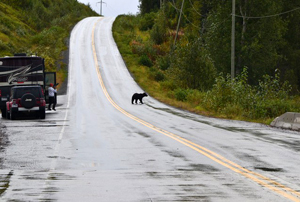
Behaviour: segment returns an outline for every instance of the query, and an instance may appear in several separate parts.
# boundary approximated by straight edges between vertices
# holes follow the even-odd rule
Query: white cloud
[[[130,14],[135,14],[139,12],[138,6],[139,4],[139,0],[102,0],[102,14],[105,16],[117,16],[121,14],[127,14],[132,13]],[[100,5],[101,0],[79,0],[77,1],[85,4],[89,4],[91,8],[99,14],[100,12]]]

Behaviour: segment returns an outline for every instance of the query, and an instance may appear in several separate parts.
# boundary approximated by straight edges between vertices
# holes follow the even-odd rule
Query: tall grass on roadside
[[[260,81],[258,86],[250,86],[247,82],[247,68],[244,68],[243,72],[235,79],[231,79],[229,74],[225,77],[221,75],[217,78],[212,90],[208,91],[203,102],[205,109],[214,111],[215,113],[226,114],[229,116],[244,117],[251,120],[258,119],[264,119],[273,118],[286,112],[293,110],[292,105],[292,97],[288,96],[291,90],[291,86],[287,82],[281,83],[278,71],[274,77],[268,76],[264,76],[264,79]],[[295,107],[299,109],[299,105]]]

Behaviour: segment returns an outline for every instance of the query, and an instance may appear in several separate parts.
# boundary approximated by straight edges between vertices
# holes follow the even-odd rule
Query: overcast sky
[[[139,4],[139,0],[102,0],[103,4],[102,5],[102,14],[105,16],[117,16],[121,14],[127,14],[132,13],[130,14],[135,14],[138,12],[139,12],[138,6]],[[88,4],[89,3],[91,8],[99,14],[100,12],[100,3],[96,3],[98,2],[102,1],[101,0],[79,0],[77,1],[86,4]]]

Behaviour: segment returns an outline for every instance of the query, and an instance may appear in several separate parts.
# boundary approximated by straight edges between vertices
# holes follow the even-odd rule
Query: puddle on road
[[[201,181],[201,177],[197,178],[201,175],[196,169],[196,172],[185,171],[187,170],[182,171],[176,170],[176,171],[154,172],[156,171],[150,172],[145,172],[148,178],[152,180],[158,181],[162,180],[168,183],[161,183],[160,186],[162,186],[164,191],[163,190],[162,196],[172,196],[172,201],[212,201],[216,197],[221,199],[226,196],[226,193],[219,189],[214,190],[211,188],[211,184],[207,184],[205,181]],[[158,201],[165,200],[165,198],[154,198],[150,201]],[[191,165],[197,167],[199,166],[203,168],[207,165],[198,164],[200,165]],[[207,166],[206,169],[210,169]],[[218,200],[221,201],[223,200]]]
[[[48,180],[56,180],[54,181],[59,180],[73,180],[77,178],[74,176],[68,175],[64,173],[50,173],[47,179]]]
[[[166,150],[161,150],[166,153],[172,157],[176,158],[180,158],[185,161],[186,161],[188,160],[184,157],[186,156],[184,156],[179,152],[181,151],[174,151],[176,150],[172,151]]]
[[[177,169],[180,171],[198,171],[208,173],[214,172],[218,172],[220,170],[210,165],[206,164],[190,164],[188,167],[182,168]]]
[[[182,113],[173,111],[172,109],[166,108],[160,108],[152,106],[153,105],[145,104],[148,106],[156,110],[158,110],[165,111],[165,112],[173,114],[181,117],[186,118],[192,119],[193,118],[187,115],[185,115]]]
[[[284,170],[281,168],[274,168],[260,167],[253,167],[256,169],[265,171],[270,172],[281,172]]]
[[[142,132],[138,132],[138,134],[144,137],[148,138],[152,137],[146,133]]]
[[[72,158],[69,158],[61,156],[47,156],[47,158],[56,159],[64,159],[69,160]]]
[[[59,192],[59,189],[55,187],[46,187],[44,191],[42,192],[49,193],[54,193]],[[53,199],[49,199],[45,200],[43,198],[43,201],[55,201]]]
[[[52,125],[32,125],[28,126],[20,125],[13,125],[8,127],[8,128],[12,128],[13,126],[13,128],[20,127],[20,128],[27,127],[57,127],[70,126],[68,125],[62,125],[54,124]]]
[[[14,128],[31,127],[57,127],[70,126],[67,124],[57,124],[57,122],[68,122],[68,120],[41,120],[37,121],[29,120],[22,120],[22,122],[19,122],[15,121],[10,123],[17,123],[17,126],[16,124],[12,125],[6,125],[6,128]],[[29,124],[32,123],[32,125],[23,125],[25,124]]]
[[[49,123],[54,122],[67,122],[70,120],[39,120],[39,122],[47,122],[45,123],[51,122]]]
[[[30,180],[34,183],[47,181],[47,186],[43,187],[40,188],[42,188],[42,192],[44,196],[41,201],[55,201],[57,200],[51,198],[52,193],[58,192],[62,190],[53,182],[53,183],[50,181],[57,181],[62,180],[60,181],[72,180],[76,179],[76,177],[62,173],[49,173],[45,169],[45,171],[40,172],[36,171],[32,171],[34,172],[30,174],[23,174],[15,177],[20,178],[17,180],[26,180],[26,182],[30,184]],[[21,186],[11,185],[10,186],[11,178],[14,174],[14,170],[10,170],[8,174],[0,174],[0,198],[4,195],[7,190],[9,189],[10,193],[17,193],[21,191],[24,196],[28,196],[30,198],[34,196],[40,196],[40,192],[34,193],[30,187],[19,188]],[[47,175],[48,177],[45,176],[45,173],[48,173]],[[10,200],[13,201],[20,201],[18,200]],[[34,201],[32,200],[27,200],[30,201]],[[32,181],[37,181],[35,182]]]
[[[70,121],[68,120],[57,120],[41,119],[37,119],[34,117],[21,117],[20,115],[19,119],[13,121],[4,119],[5,121],[5,125],[0,124],[0,136],[3,131],[2,128],[43,128],[56,127],[60,127],[69,126],[67,123]],[[1,135],[0,137],[0,151],[1,149]]]

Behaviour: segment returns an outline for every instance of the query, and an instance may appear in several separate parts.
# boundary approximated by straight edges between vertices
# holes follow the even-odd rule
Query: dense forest
[[[235,47],[235,74],[239,75],[246,66],[249,74],[249,84],[255,84],[267,74],[270,75],[275,75],[275,70],[280,72],[282,79],[289,81],[293,87],[294,92],[298,92],[300,85],[300,1],[284,0],[266,0],[262,1],[236,0]],[[177,43],[177,48],[187,52],[191,51],[195,54],[202,58],[202,63],[212,63],[206,65],[212,66],[205,77],[208,78],[216,72],[230,73],[231,58],[232,1],[224,0],[184,0],[180,26],[180,32],[182,37]],[[144,24],[140,27],[145,30],[146,29],[152,28],[154,43],[159,44],[168,39],[171,30],[176,30],[183,0],[140,0],[140,8]],[[206,83],[196,83],[192,77],[185,84],[192,88],[206,87]],[[161,39],[155,37],[156,32],[160,32]],[[191,70],[190,75],[196,75]],[[197,50],[193,45],[198,47]],[[152,25],[148,20],[152,21]],[[182,65],[181,68],[186,69]]]
[[[156,81],[151,85],[155,90],[149,89],[146,84],[141,86],[154,94],[158,91],[168,96],[161,98],[157,98],[162,100],[175,99],[182,102],[179,107],[188,103],[194,103],[192,107],[194,111],[202,113],[214,113],[226,117],[240,117],[240,119],[271,119],[287,111],[300,111],[295,98],[299,96],[300,82],[300,7],[299,1],[285,0],[267,0],[263,1],[255,0],[236,0],[235,11],[235,55],[234,60],[235,64],[234,79],[231,78],[232,12],[232,1],[224,0],[139,0],[140,14],[136,16],[122,16],[118,18],[115,24],[114,34],[122,54],[129,68],[132,60],[125,58],[138,57],[138,64],[132,64],[140,67],[131,69],[138,83],[145,81],[144,75],[148,72],[149,82]],[[139,78],[138,72],[141,72],[143,78]],[[126,32],[128,37],[122,37]],[[124,43],[129,44],[126,48]]]
[[[63,72],[67,69],[67,64],[60,62],[62,58],[62,52],[67,49],[68,37],[72,28],[77,22],[86,17],[98,15],[90,7],[77,2],[77,0],[19,0],[0,0],[0,57],[9,56],[19,53],[36,54],[45,58],[46,68],[49,71],[58,71],[61,78],[67,74]]]

